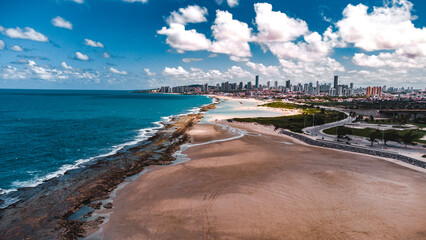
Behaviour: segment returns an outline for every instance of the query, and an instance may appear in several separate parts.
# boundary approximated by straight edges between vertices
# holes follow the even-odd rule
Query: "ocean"
[[[191,96],[160,94],[132,93],[127,91],[52,90],[12,90],[0,89],[0,195],[15,191],[19,188],[36,186],[46,180],[61,175],[70,169],[77,168],[81,164],[92,160],[97,157],[113,154],[120,149],[137,143],[146,139],[154,134],[156,129],[162,126],[160,121],[166,121],[170,116],[188,113],[203,105],[211,103],[212,99],[202,96]]]

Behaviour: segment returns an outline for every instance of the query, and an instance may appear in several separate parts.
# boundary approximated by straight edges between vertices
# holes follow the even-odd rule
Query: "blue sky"
[[[384,0],[356,1],[334,0],[265,1],[237,0],[206,0],[202,1],[180,0],[102,0],[59,0],[45,1],[17,0],[11,1],[1,0],[0,5],[0,88],[110,89],[137,89],[157,87],[163,85],[181,85],[193,83],[215,83],[228,80],[232,82],[248,81],[259,75],[264,83],[269,80],[283,82],[289,78],[294,82],[331,82],[334,74],[338,74],[343,83],[355,82],[355,86],[377,85],[426,87],[426,2],[422,0]]]

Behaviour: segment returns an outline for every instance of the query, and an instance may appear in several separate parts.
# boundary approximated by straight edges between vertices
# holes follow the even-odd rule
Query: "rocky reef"
[[[131,148],[120,150],[116,154],[95,160],[83,167],[66,172],[63,176],[52,179],[32,188],[22,188],[10,195],[20,200],[16,203],[0,211],[0,239],[76,239],[86,234],[86,229],[93,228],[103,221],[102,217],[89,221],[72,220],[69,218],[81,208],[88,205],[94,209],[100,208],[101,203],[96,201],[108,198],[110,193],[122,182],[128,177],[140,173],[146,166],[170,164],[174,159],[173,154],[182,144],[188,141],[187,131],[202,119],[204,112],[215,107],[216,103],[202,107],[199,114],[188,114],[173,118],[171,122],[166,124],[152,137]],[[105,205],[105,208],[113,206]]]

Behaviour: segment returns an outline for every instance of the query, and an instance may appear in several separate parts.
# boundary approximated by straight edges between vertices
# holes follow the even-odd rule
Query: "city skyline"
[[[426,63],[426,12],[426,2],[419,0],[363,1],[323,1],[315,2],[304,0],[299,2],[265,1],[224,1],[210,0],[201,3],[193,0],[177,1],[122,0],[106,1],[83,0],[37,1],[1,1],[0,10],[0,88],[107,89],[146,89],[169,85],[212,84],[223,80],[238,82],[258,76],[265,82],[270,81],[284,85],[289,78],[293,83],[318,82],[330,82],[330,76],[339,75],[339,81],[365,87],[379,85],[424,88]]]

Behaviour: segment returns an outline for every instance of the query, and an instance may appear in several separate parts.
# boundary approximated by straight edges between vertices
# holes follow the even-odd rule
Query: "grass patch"
[[[331,110],[327,110],[321,111],[321,109],[311,108],[306,106],[303,111],[305,112],[302,114],[290,116],[270,117],[246,118],[237,118],[231,119],[238,122],[249,122],[256,123],[264,125],[270,125],[274,126],[278,128],[288,129],[295,132],[302,132],[302,128],[312,126],[315,120],[315,125],[319,125],[325,123],[337,121],[345,118],[347,116],[343,113]]]
[[[277,102],[273,102],[262,105],[261,106],[276,108],[296,109],[305,109],[310,107],[305,105],[300,105],[292,103],[287,103],[279,101],[275,101]]]
[[[363,137],[369,137],[371,132],[377,130],[372,128],[358,129],[356,128],[344,127],[350,130],[352,132],[351,135]],[[414,133],[416,136],[415,142],[424,143],[426,143],[426,141],[422,140],[420,140],[426,133],[426,131],[416,130],[414,130]],[[332,127],[334,128],[330,128],[323,131],[324,133],[332,135],[336,135],[336,127]],[[409,132],[411,130],[401,130],[397,132],[399,132],[401,136]]]

